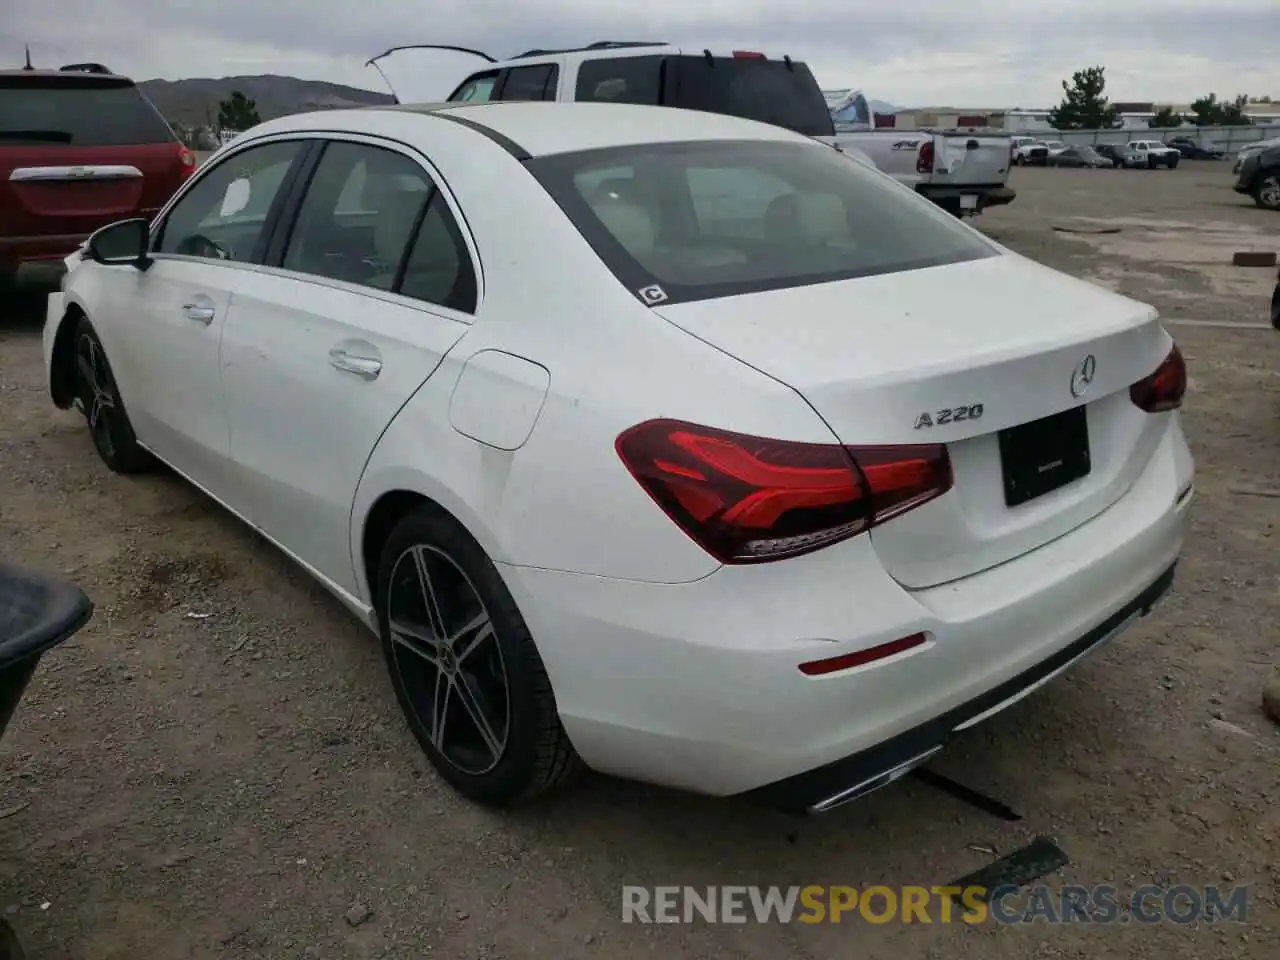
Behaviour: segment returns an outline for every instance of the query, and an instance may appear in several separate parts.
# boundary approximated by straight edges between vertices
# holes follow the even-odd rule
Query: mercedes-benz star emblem
[[[1090,353],[1074,368],[1070,383],[1072,396],[1078,398],[1088,390],[1094,379],[1096,370],[1096,358]]]

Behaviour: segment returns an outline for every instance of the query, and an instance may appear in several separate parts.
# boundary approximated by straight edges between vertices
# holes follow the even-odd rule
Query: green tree
[[[1166,106],[1159,109],[1155,114],[1148,122],[1148,128],[1176,128],[1181,126],[1183,122],[1183,117],[1170,106]]]
[[[1252,125],[1252,121],[1243,113],[1249,101],[1247,95],[1239,95],[1229,102],[1219,101],[1213,92],[1191,103],[1193,122],[1198,126],[1241,126]]]
[[[261,122],[256,106],[256,101],[245,97],[239,90],[233,91],[229,99],[220,102],[217,120],[218,128],[242,132],[251,128]]]
[[[1117,118],[1117,112],[1105,97],[1105,67],[1093,66],[1075,72],[1071,81],[1061,81],[1065,95],[1062,102],[1050,113],[1049,122],[1057,130],[1112,128]]]
[[[1247,95],[1238,95],[1231,104],[1223,104],[1220,123],[1225,126],[1239,126],[1252,125],[1253,121],[1246,116],[1244,112],[1248,103]]]

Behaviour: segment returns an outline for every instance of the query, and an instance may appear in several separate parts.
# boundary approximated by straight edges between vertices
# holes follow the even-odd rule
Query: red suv
[[[153,216],[196,167],[195,158],[129,78],[115,75],[100,64],[75,64],[56,70],[0,70],[0,288],[15,281],[23,264],[44,264],[55,268],[95,230],[119,219]]]

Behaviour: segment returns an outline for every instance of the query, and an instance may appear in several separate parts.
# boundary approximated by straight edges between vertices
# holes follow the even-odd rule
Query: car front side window
[[[187,191],[169,211],[157,235],[153,252],[239,262],[252,262],[259,256],[269,213],[290,170],[302,151],[304,143],[301,139],[269,143],[244,150],[222,160]]]

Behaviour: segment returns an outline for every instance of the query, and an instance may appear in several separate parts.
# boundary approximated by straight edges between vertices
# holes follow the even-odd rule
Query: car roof
[[[40,85],[46,87],[54,83],[65,83],[72,86],[94,86],[99,87],[110,85],[130,86],[135,84],[131,78],[119,74],[76,70],[38,69],[0,69],[0,80],[10,81],[18,79],[34,81],[40,81]]]
[[[516,152],[530,157],[650,143],[719,140],[762,140],[807,142],[811,139],[780,127],[726,115],[666,107],[594,102],[513,101],[476,104],[457,103],[405,104],[298,114],[263,123],[252,130],[255,137],[273,133],[339,130],[411,139],[424,123],[441,123],[450,119],[477,130]]]

